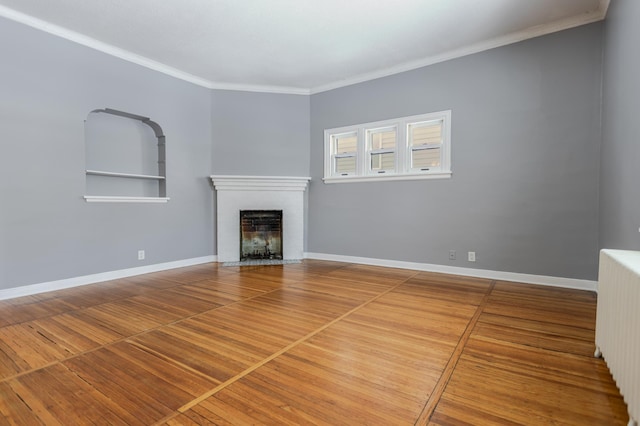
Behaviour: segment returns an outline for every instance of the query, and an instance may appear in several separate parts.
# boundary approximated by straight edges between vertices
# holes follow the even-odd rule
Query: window
[[[439,170],[442,164],[441,157],[443,141],[442,135],[443,127],[443,119],[412,123],[408,125],[408,143],[410,159],[410,170],[415,172],[422,171]]]
[[[367,161],[368,167],[367,172],[370,174],[379,174],[396,171],[396,158],[397,130],[395,126],[384,128],[366,130],[367,146]]]
[[[325,183],[354,182],[377,180],[395,180],[449,178],[451,174],[450,159],[450,140],[451,110],[370,123],[325,130]]]
[[[332,164],[333,174],[341,176],[356,175],[357,142],[357,132],[352,132],[348,133],[332,135],[332,144],[334,147],[331,160]]]

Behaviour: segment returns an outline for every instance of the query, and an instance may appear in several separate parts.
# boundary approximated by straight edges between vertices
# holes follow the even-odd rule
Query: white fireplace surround
[[[217,240],[217,254],[219,262],[237,262],[240,258],[240,210],[283,210],[282,224],[283,228],[283,259],[288,260],[302,259],[304,254],[304,193],[311,178],[307,177],[255,176],[242,176],[210,175],[216,192]]]

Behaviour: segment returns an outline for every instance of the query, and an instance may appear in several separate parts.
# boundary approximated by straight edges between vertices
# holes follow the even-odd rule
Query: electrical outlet
[[[456,251],[454,250],[450,250],[449,253],[449,260],[456,260]]]
[[[145,251],[143,250],[138,250],[138,260],[144,260],[145,258]]]
[[[476,260],[476,253],[472,251],[469,251],[468,254],[468,261],[471,262],[475,262]]]

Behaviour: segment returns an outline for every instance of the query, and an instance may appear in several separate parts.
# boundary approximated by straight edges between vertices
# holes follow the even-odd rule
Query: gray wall
[[[212,90],[212,140],[213,148],[212,175],[290,176],[305,177],[310,175],[309,167],[310,145],[310,96],[220,90]],[[308,218],[305,222],[305,248],[308,231]],[[308,190],[305,194],[305,215],[308,215],[307,200]]]
[[[310,101],[309,96],[216,90],[212,90],[213,161],[213,174],[220,175],[307,176],[309,175],[309,141]]]
[[[603,137],[601,158],[600,205],[600,248],[640,250],[640,234],[637,230],[640,226],[640,120],[638,116],[640,112],[640,57],[638,53],[640,5],[637,0],[614,0],[611,4],[605,24],[605,43],[603,93]]]
[[[146,265],[204,256],[213,255],[213,196],[207,178],[211,171],[211,91],[138,66],[14,22],[0,18],[0,174],[0,289]],[[85,193],[85,173],[84,121],[91,110],[106,107],[150,117],[162,126],[167,139],[167,184],[170,203],[163,205],[137,204],[88,204],[81,198]],[[137,261],[137,249],[146,249],[146,261]]]
[[[313,179],[309,195],[308,252],[336,254],[595,280],[597,274],[598,226],[598,184],[600,140],[601,24],[593,24],[380,79],[313,95],[311,101],[311,171]],[[323,129],[435,111],[452,109],[452,180],[333,184],[323,184]],[[477,263],[466,262],[466,251],[477,251]],[[458,261],[448,261],[449,249],[458,250]]]
[[[598,248],[598,170],[600,149],[601,24],[598,23],[389,77],[309,96],[207,90],[4,19],[0,19],[0,289],[215,254],[213,194],[207,178],[211,174],[312,176],[306,251],[489,269],[595,280]],[[453,179],[323,185],[323,129],[440,110],[453,109]],[[84,120],[92,109],[109,107],[151,117],[163,127],[167,140],[169,203],[165,205],[89,204],[81,198],[85,194]],[[618,218],[626,216],[636,232],[638,199],[623,198],[638,179],[634,166],[619,167],[636,158],[638,145],[629,142],[634,132],[632,111],[637,111],[637,62],[626,45],[638,37],[628,16],[637,15],[637,4],[630,0],[613,1],[611,17],[607,23],[605,145],[602,161],[602,242],[631,247],[638,240]],[[466,263],[465,251],[477,251],[477,263]],[[458,261],[448,261],[448,249],[458,250]],[[146,249],[147,259],[136,261],[137,250]],[[637,239],[623,243],[625,234]]]

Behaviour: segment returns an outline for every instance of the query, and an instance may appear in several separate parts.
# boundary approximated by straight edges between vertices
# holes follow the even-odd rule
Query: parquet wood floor
[[[332,425],[626,425],[626,407],[603,361],[593,358],[596,297],[594,293],[423,272],[321,261],[307,260],[300,264],[252,267],[223,267],[214,263],[139,276],[0,302],[0,425],[292,425],[309,424]]]

